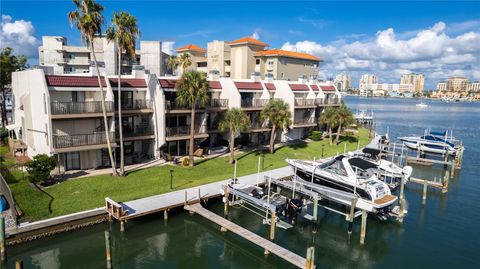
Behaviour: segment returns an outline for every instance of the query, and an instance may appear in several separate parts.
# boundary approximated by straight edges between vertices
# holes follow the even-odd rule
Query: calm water
[[[358,108],[373,110],[377,119],[377,131],[384,132],[389,128],[391,138],[411,134],[421,134],[426,127],[440,130],[453,128],[455,136],[463,140],[466,148],[462,170],[450,184],[449,192],[443,196],[440,191],[429,189],[426,207],[421,206],[421,187],[409,185],[406,190],[409,213],[402,226],[392,222],[381,223],[371,216],[367,223],[366,243],[364,247],[359,246],[359,219],[356,220],[351,238],[347,234],[347,222],[338,215],[320,210],[320,222],[317,227],[317,233],[313,236],[311,224],[304,222],[289,231],[277,229],[275,242],[304,256],[309,245],[315,243],[317,268],[404,268],[408,266],[414,268],[480,268],[480,160],[480,104],[430,102],[427,109],[416,109],[414,100],[382,99],[369,99],[346,97],[347,104],[354,110]],[[222,234],[216,226],[198,216],[192,216],[179,211],[170,215],[170,219],[166,223],[160,214],[127,223],[125,236],[119,235],[118,223],[111,224],[114,268],[292,268],[288,263],[272,255],[266,259],[263,255],[263,250],[230,233]],[[11,268],[15,259],[23,258],[25,268],[105,268],[104,255],[104,230],[109,228],[109,224],[102,224],[93,227],[10,248],[8,254]],[[268,226],[263,226],[260,217],[241,209],[231,209],[231,218],[236,222],[259,234],[267,236]],[[415,167],[414,176],[441,176],[441,169]],[[219,213],[223,210],[220,202],[210,202],[210,209]]]

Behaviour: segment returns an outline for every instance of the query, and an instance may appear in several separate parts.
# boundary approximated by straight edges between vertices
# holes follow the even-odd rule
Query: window
[[[273,66],[274,65],[274,61],[272,60],[270,60],[266,63],[270,66]]]
[[[284,73],[281,73],[281,79],[284,79],[285,77]]]
[[[75,55],[73,54],[69,54],[68,57],[68,59],[75,59]]]
[[[80,168],[80,153],[78,152],[67,152],[69,153],[65,153],[65,170],[79,170]]]
[[[260,59],[256,59],[256,65],[259,65],[260,63]]]

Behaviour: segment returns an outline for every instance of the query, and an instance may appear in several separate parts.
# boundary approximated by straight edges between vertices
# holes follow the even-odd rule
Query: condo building
[[[69,46],[66,38],[61,36],[42,36],[42,46],[39,47],[39,66],[53,67],[54,74],[79,74],[91,72],[93,65],[93,57],[89,48],[82,46]],[[121,62],[122,68],[121,70],[122,74],[130,74],[133,69],[145,69],[152,73],[160,76],[166,74],[166,62],[168,55],[162,52],[161,41],[140,41],[140,49],[135,51],[135,57],[123,53]],[[118,61],[118,51],[117,47],[113,42],[109,42],[105,37],[99,36],[94,39],[95,56],[96,56],[98,65],[102,73],[109,75],[114,75],[118,73],[117,63]]]
[[[447,91],[456,92],[464,92],[467,90],[468,78],[464,77],[451,77],[447,79],[446,84],[446,89]]]
[[[27,148],[27,154],[31,157],[41,153],[55,156],[59,162],[57,172],[61,173],[68,170],[91,169],[109,166],[105,129],[107,130],[118,161],[119,136],[118,127],[122,123],[126,163],[131,164],[159,158],[164,155],[183,156],[188,154],[190,126],[192,122],[189,109],[176,102],[176,85],[178,77],[160,77],[142,70],[133,70],[131,75],[121,76],[121,90],[122,122],[117,121],[117,76],[103,75],[100,80],[104,91],[108,123],[104,126],[101,101],[100,86],[95,75],[91,73],[54,75],[49,68],[13,72],[12,78],[14,122],[11,126],[16,136]],[[275,141],[289,141],[307,137],[313,129],[318,129],[318,117],[326,106],[339,106],[341,97],[333,83],[326,83],[302,78],[295,81],[264,79],[257,75],[249,79],[236,79],[210,75],[210,102],[204,106],[196,106],[195,131],[195,148],[205,148],[228,144],[228,132],[223,132],[218,129],[219,121],[226,110],[233,107],[242,109],[251,119],[251,127],[237,136],[240,145],[246,146],[265,145],[269,142],[271,126],[268,122],[261,121],[260,112],[271,99],[281,99],[288,103],[292,114],[292,126],[279,134]]]
[[[348,74],[344,73],[340,73],[342,74],[338,74],[335,78],[334,83],[336,87],[339,91],[346,91],[351,88],[351,78]]]
[[[413,85],[413,92],[417,94],[423,93],[424,89],[424,84],[425,78],[423,74],[411,73],[409,74],[404,74],[402,75],[400,80],[400,84],[409,84]]]

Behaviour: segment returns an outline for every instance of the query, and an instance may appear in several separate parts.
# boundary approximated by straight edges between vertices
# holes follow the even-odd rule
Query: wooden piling
[[[15,263],[15,269],[23,269],[23,261],[21,260],[17,260]]]
[[[314,257],[314,247],[312,246],[313,247],[309,247],[307,250],[306,260],[305,269],[313,269],[315,268]]]
[[[449,173],[447,169],[445,172],[444,178],[442,184],[442,193],[446,193],[448,192],[449,180]]]
[[[400,189],[400,193],[399,197],[400,209],[399,215],[397,220],[398,220],[399,223],[403,223],[404,214],[405,206],[404,188],[405,184],[405,178],[403,177],[401,178]]]
[[[168,220],[168,210],[164,210],[164,220]]]
[[[364,245],[365,238],[366,232],[367,213],[365,210],[362,210],[361,221],[361,226],[360,243],[362,245]]]
[[[0,216],[0,256],[1,262],[5,262],[7,258],[6,254],[5,233],[5,220],[3,216]]]
[[[317,218],[318,214],[318,199],[316,198],[314,198],[313,209],[313,220],[316,224],[317,223],[318,217]]]
[[[120,232],[123,232],[121,233],[125,232],[125,222],[126,221],[122,220],[120,222]]]
[[[427,192],[428,184],[427,180],[424,180],[423,190],[422,197],[422,205],[425,205],[426,203]]]
[[[349,215],[348,233],[349,234],[353,233],[352,232],[353,224],[355,209],[355,208],[357,201],[358,198],[356,196],[352,201],[352,202]]]
[[[110,235],[109,231],[105,231],[105,235],[106,253],[106,259],[107,269],[111,269],[112,268],[112,264],[111,247]]]
[[[199,187],[198,190],[198,202],[201,203],[201,192]]]
[[[270,232],[270,240],[273,241],[275,236],[275,232],[276,218],[276,213],[274,210],[271,215]]]
[[[229,200],[228,189],[227,185],[225,185],[224,188],[224,217],[227,217],[228,215]]]
[[[188,204],[188,198],[187,200],[188,196],[187,195],[187,191],[185,191],[184,194],[184,206],[187,206]]]

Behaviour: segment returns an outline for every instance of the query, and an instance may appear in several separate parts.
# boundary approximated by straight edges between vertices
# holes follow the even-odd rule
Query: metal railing
[[[250,124],[250,128],[251,130],[256,129],[264,129],[271,128],[270,124],[268,124],[268,122],[255,121]]]
[[[98,145],[107,143],[106,137],[104,132],[97,133],[89,134],[67,135],[53,135],[53,144],[54,148],[63,148],[76,147],[90,145]],[[114,133],[109,131],[109,136],[111,143],[114,138]]]
[[[241,102],[241,107],[246,108],[261,108],[266,106],[270,100],[268,99],[261,99],[256,98],[252,99],[242,99]]]
[[[145,136],[150,135],[154,135],[154,131],[152,127],[142,125],[138,125],[134,128],[123,128],[123,136],[126,137]]]
[[[295,106],[314,106],[315,104],[315,99],[298,98],[295,98]]]
[[[305,118],[295,119],[294,122],[295,125],[314,124],[317,122],[315,122],[315,118],[311,117],[308,118]]]
[[[124,104],[122,102],[122,110],[131,110],[148,109],[152,109],[153,105],[151,100],[134,100],[130,103]],[[114,106],[117,107],[117,106],[118,105]]]
[[[165,104],[166,111],[167,110],[190,110],[191,108],[189,106],[181,104],[175,101],[171,101],[167,100]],[[197,103],[195,106],[195,109],[200,109],[205,107]]]
[[[224,108],[228,107],[229,100],[227,99],[211,99],[210,106],[210,107],[217,108],[222,107],[226,107]]]
[[[51,114],[55,115],[70,114],[95,113],[103,113],[101,101],[89,101],[87,102],[51,102]],[[113,102],[107,100],[105,103],[106,112],[113,112]]]
[[[175,127],[166,127],[166,136],[181,136],[190,135],[190,126],[179,126]],[[205,126],[196,126],[195,129],[195,134],[202,134],[206,133]]]

